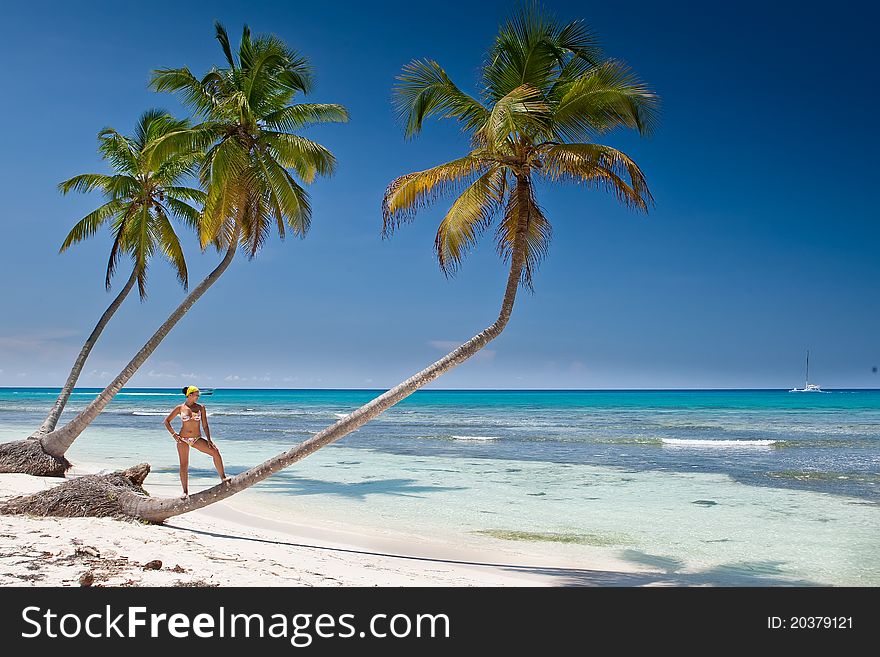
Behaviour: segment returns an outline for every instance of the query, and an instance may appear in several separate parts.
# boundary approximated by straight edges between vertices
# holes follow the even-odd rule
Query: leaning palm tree
[[[142,302],[146,297],[146,284],[149,261],[158,252],[165,256],[173,267],[181,284],[186,288],[188,281],[186,264],[181,246],[170,219],[173,215],[194,227],[198,226],[199,212],[190,203],[203,203],[204,192],[183,185],[183,179],[195,171],[202,153],[192,149],[160,155],[151,148],[159,140],[189,128],[188,121],[175,119],[162,110],[153,109],[146,112],[139,119],[134,135],[124,136],[112,128],[103,129],[98,135],[99,151],[114,171],[112,175],[93,173],[76,175],[58,185],[62,193],[101,191],[107,201],[80,220],[68,234],[61,247],[61,252],[93,236],[106,223],[114,235],[105,277],[105,285],[108,291],[120,260],[127,254],[133,263],[130,275],[121,290],[102,315],[83,345],[60,393],[41,426],[30,438],[40,440],[54,429],[82,371],[89,354],[108,323],[136,283]],[[39,444],[18,441],[0,445],[0,471],[40,473],[41,463],[49,463],[52,468],[64,465],[63,459],[32,458],[27,455],[43,450]]]
[[[228,68],[214,68],[199,80],[186,68],[155,70],[151,85],[158,91],[176,91],[203,121],[192,128],[169,133],[152,145],[154,154],[163,154],[207,148],[199,174],[206,193],[204,208],[198,220],[202,246],[213,245],[226,253],[218,266],[196,286],[112,382],[70,422],[42,437],[43,449],[52,457],[61,458],[80,434],[96,418],[192,306],[227,270],[240,243],[253,258],[269,235],[273,223],[282,239],[287,229],[304,238],[312,218],[308,195],[288,169],[308,184],[318,175],[330,175],[336,164],[333,154],[318,143],[291,132],[312,123],[348,120],[346,108],[333,104],[292,104],[293,95],[311,91],[313,75],[309,62],[272,35],[253,38],[245,26],[237,58],[232,54],[227,33],[218,22],[215,32],[228,62]]]
[[[510,265],[499,315],[492,324],[444,357],[297,446],[217,486],[195,494],[185,500],[145,497],[139,488],[150,469],[146,463],[103,480],[102,486],[118,486],[117,504],[105,511],[157,522],[205,506],[238,492],[345,436],[460,363],[466,361],[502,332],[509,320],[520,284],[532,288],[536,267],[547,251],[551,225],[538,205],[534,189],[536,179],[552,183],[566,179],[609,190],[626,205],[645,212],[652,201],[643,173],[627,155],[613,148],[592,142],[596,136],[616,128],[633,128],[643,134],[649,132],[656,117],[659,99],[620,62],[602,59],[594,37],[582,22],[562,24],[529,8],[503,26],[482,71],[480,100],[461,91],[434,61],[415,61],[405,66],[395,90],[395,102],[408,137],[419,132],[426,117],[455,118],[470,136],[471,148],[465,157],[395,179],[387,189],[383,206],[385,235],[446,189],[462,189],[441,222],[434,242],[442,271],[453,274],[466,252],[496,217],[500,217],[495,234],[498,250]],[[7,506],[6,511],[65,509],[78,513],[72,505],[58,506],[64,495],[59,491],[50,498],[31,499]]]

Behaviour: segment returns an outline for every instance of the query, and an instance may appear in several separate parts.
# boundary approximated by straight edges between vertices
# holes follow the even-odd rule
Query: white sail
[[[806,366],[805,383],[804,388],[799,389],[797,388],[790,390],[790,392],[824,392],[819,385],[815,384],[811,384],[809,381],[809,350],[807,350],[806,355]]]

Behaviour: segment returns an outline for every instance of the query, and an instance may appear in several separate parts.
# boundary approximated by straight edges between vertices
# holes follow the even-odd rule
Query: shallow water
[[[257,486],[274,509],[393,528],[409,532],[462,537],[487,536],[539,546],[583,546],[583,550],[600,550],[667,574],[675,583],[879,585],[880,575],[880,391],[836,391],[826,394],[800,394],[783,391],[573,391],[429,391],[416,394],[353,434]],[[214,438],[221,447],[229,473],[239,472],[297,443],[376,396],[374,391],[287,391],[219,390],[203,398]],[[159,478],[177,479],[175,445],[162,426],[162,416],[183,397],[171,391],[133,389],[122,392],[71,450],[70,459],[124,465],[149,460]],[[53,390],[0,389],[0,440],[20,437],[39,424],[54,398]],[[215,481],[209,458],[196,455],[191,460],[193,488]],[[70,411],[82,408],[96,391],[75,393]]]

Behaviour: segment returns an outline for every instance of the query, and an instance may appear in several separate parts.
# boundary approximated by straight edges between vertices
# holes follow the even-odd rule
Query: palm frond
[[[194,174],[199,170],[199,166],[204,156],[203,151],[189,151],[174,155],[167,158],[155,165],[154,173],[152,177],[155,182],[161,186],[172,185],[182,177]]]
[[[460,265],[463,257],[469,248],[473,247],[482,231],[489,226],[504,197],[506,177],[503,167],[497,166],[490,169],[471,184],[455,201],[440,224],[435,240],[435,247],[441,269],[448,276],[452,275]]]
[[[386,190],[383,200],[383,236],[387,237],[402,223],[412,220],[418,210],[429,205],[441,195],[455,188],[474,176],[482,173],[490,164],[469,155],[425,170],[404,175],[392,181]]]
[[[316,174],[326,176],[332,174],[335,169],[336,161],[332,153],[321,145],[311,140],[297,135],[279,132],[263,131],[260,140],[269,146],[275,159],[285,167],[294,169],[303,181],[307,183],[313,182]]]
[[[552,180],[568,180],[592,185],[612,192],[625,205],[646,212],[653,200],[643,173],[634,161],[621,151],[605,146],[593,144],[551,144],[542,148],[542,174]]]
[[[495,103],[487,120],[476,133],[476,142],[483,145],[491,152],[496,153],[504,150],[504,145],[525,133],[541,133],[549,123],[548,106],[544,101],[540,90],[528,85],[521,85]]]
[[[138,212],[132,212],[126,223],[123,233],[123,244],[136,260],[138,271],[137,281],[140,299],[145,300],[147,296],[146,283],[148,264],[155,251],[159,237],[159,232],[149,207],[145,204],[140,207]]]
[[[232,69],[236,69],[236,63],[232,54],[228,34],[224,26],[219,21],[215,21],[215,29],[216,37],[220,44],[228,63]]]
[[[58,184],[60,192],[65,195],[72,191],[76,191],[82,193],[86,193],[98,189],[108,193],[111,177],[105,174],[80,174]]]
[[[405,126],[405,137],[411,137],[421,131],[424,119],[436,115],[442,118],[454,118],[460,122],[464,130],[472,130],[484,122],[490,113],[480,102],[460,90],[451,80],[442,68],[434,60],[414,60],[403,67],[403,72],[396,77],[398,81],[393,90],[393,104],[399,119]]]
[[[139,170],[137,147],[127,138],[111,128],[106,128],[98,134],[99,151],[104,159],[110,162],[116,171],[132,175]]]
[[[164,189],[167,196],[181,200],[199,204],[204,204],[206,197],[206,193],[200,189],[181,186],[175,186],[165,186]]]
[[[112,244],[105,275],[105,287],[108,291],[111,287],[111,280],[116,270],[119,259],[125,251],[125,247],[124,242],[127,230],[127,220],[137,209],[130,206],[125,212],[117,215],[114,225],[114,239]],[[139,263],[135,262],[135,268],[137,269]]]
[[[248,159],[246,151],[232,139],[225,139],[208,152],[202,170],[202,183],[208,189],[202,214],[200,240],[203,248],[217,237],[219,231],[226,219],[233,216],[236,198],[242,195],[241,189],[246,180],[244,176],[248,166]]]
[[[188,289],[188,273],[185,258],[177,235],[166,214],[161,209],[156,212],[155,216],[160,242],[160,247],[167,260],[173,267],[178,279],[185,291]]]
[[[280,211],[288,227],[298,236],[304,237],[309,229],[311,220],[311,208],[307,192],[293,179],[283,166],[276,162],[270,156],[264,156],[261,163],[267,174],[271,198],[267,199],[276,211]],[[279,234],[283,237],[284,233],[283,228],[279,225]]]
[[[187,203],[176,198],[170,196],[166,198],[164,203],[170,213],[182,220],[186,225],[194,230],[198,233],[200,228],[201,216],[200,211],[194,208]]]
[[[175,92],[180,94],[184,105],[193,108],[199,115],[208,115],[217,103],[214,96],[210,91],[210,86],[197,79],[187,67],[173,69],[158,69],[153,71],[149,87],[158,92]]]
[[[561,53],[570,54],[571,59],[565,64],[574,64],[566,70],[562,71],[560,77],[565,77],[566,73],[571,74],[578,72],[584,72],[588,69],[598,65],[603,58],[601,45],[597,35],[584,20],[575,20],[554,31],[553,38],[554,44]]]
[[[163,123],[162,119],[165,117],[171,118],[165,110],[153,108],[142,113],[135,127],[135,133],[133,141],[137,151],[143,151],[148,143],[156,136],[156,131]]]
[[[523,7],[503,25],[488,55],[482,75],[487,97],[493,104],[521,85],[527,84],[545,92],[550,89],[562,69],[573,59],[589,62],[596,61],[600,55],[598,43],[588,28],[582,23],[563,25],[554,17],[545,11],[536,2]]]
[[[333,122],[346,122],[350,119],[348,111],[344,106],[337,104],[302,103],[302,104],[289,105],[265,115],[263,122],[270,130],[288,132],[298,130],[311,124]]]
[[[169,130],[151,140],[146,148],[146,152],[152,162],[163,162],[184,153],[196,153],[200,154],[207,150],[217,139],[222,133],[223,127],[215,121],[205,121],[195,126]]]
[[[552,233],[551,225],[537,204],[531,182],[527,179],[518,179],[515,188],[509,193],[502,220],[496,232],[496,241],[498,253],[506,261],[510,260],[516,240],[517,227],[522,223],[525,234],[525,263],[521,275],[521,284],[528,289],[533,291],[533,277],[540,263],[547,254]]]
[[[571,141],[587,141],[592,137],[618,127],[635,128],[644,136],[652,132],[659,118],[659,98],[623,63],[609,59],[585,74],[561,86],[560,97],[553,110],[553,128],[556,136]]]
[[[71,229],[61,246],[59,252],[63,252],[76,243],[78,243],[94,235],[100,227],[109,219],[124,211],[125,205],[119,199],[112,199],[84,217]]]

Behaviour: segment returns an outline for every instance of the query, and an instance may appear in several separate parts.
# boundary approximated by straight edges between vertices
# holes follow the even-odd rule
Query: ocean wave
[[[459,435],[453,435],[450,437],[454,440],[471,441],[490,441],[499,440],[501,437],[491,436],[481,436]]]
[[[663,445],[677,446],[710,447],[735,448],[739,447],[744,448],[773,446],[777,444],[778,440],[723,440],[701,439],[684,439],[662,438]]]

